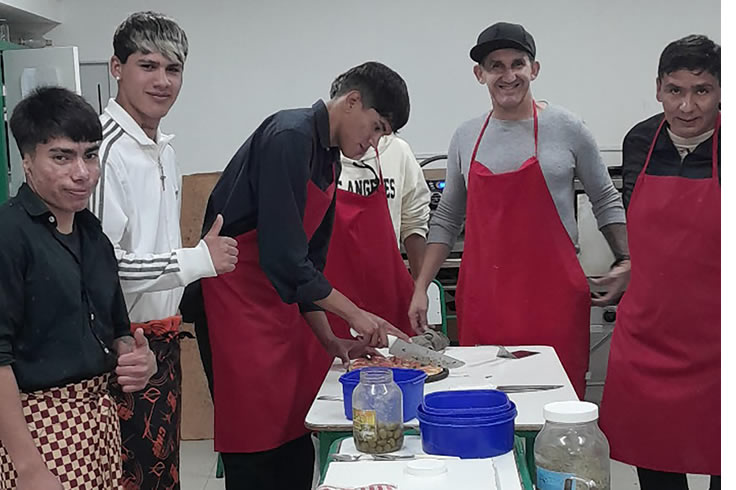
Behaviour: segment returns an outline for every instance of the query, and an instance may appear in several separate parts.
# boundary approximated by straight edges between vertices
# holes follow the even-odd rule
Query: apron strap
[[[534,155],[536,159],[538,156],[538,115],[536,101],[533,100],[533,107],[534,129],[534,133],[535,153]]]
[[[644,165],[641,172],[641,175],[645,175],[651,158],[652,153],[659,135],[666,121],[666,117],[663,117],[656,131],[649,149]]]
[[[534,135],[534,144],[535,146],[534,155],[536,159],[538,155],[538,113],[536,104],[536,100],[532,100],[533,106]],[[471,163],[476,160],[477,151],[480,143],[491,118],[493,111],[492,109],[488,115],[483,125],[474,147],[471,158]],[[380,163],[379,165],[379,172],[380,170]]]
[[[477,151],[480,143],[491,118],[493,111],[491,110],[488,115],[483,125],[474,147],[471,158],[471,163],[476,160]]]
[[[382,168],[380,160],[378,148],[376,146],[374,149],[376,153],[376,163],[378,171],[379,183],[379,187],[383,186],[384,181],[382,172]]]
[[[712,147],[712,178],[717,180],[718,172],[718,156],[719,136],[721,121],[721,115],[719,111],[716,120],[715,125],[714,132],[712,136],[713,140]]]

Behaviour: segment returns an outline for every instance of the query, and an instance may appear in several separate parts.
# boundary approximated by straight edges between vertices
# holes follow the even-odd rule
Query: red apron
[[[306,434],[304,420],[332,361],[301,315],[297,304],[284,303],[260,267],[256,229],[236,237],[239,250],[238,261],[235,271],[214,278],[202,279],[202,286],[212,351],[214,388],[215,430],[215,450],[221,452],[258,452],[272,449]],[[310,180],[307,186],[307,197],[303,220],[305,234],[310,239],[322,221],[334,195],[334,183],[323,192]]]
[[[660,124],[649,151],[646,162],[638,178],[628,211],[628,233],[632,266],[630,284],[618,309],[602,403],[601,424],[611,444],[611,457],[646,469],[682,473],[720,474],[720,392],[720,328],[721,324],[720,281],[720,191],[717,162],[720,115],[713,136],[712,178],[694,179],[646,174],[654,146],[664,123]]]
[[[325,274],[331,285],[344,294],[359,307],[383,318],[409,335],[413,335],[408,315],[413,289],[413,281],[401,257],[389,211],[384,180],[379,164],[379,185],[373,193],[367,196],[339,189],[337,193],[335,219],[325,270]],[[330,325],[337,336],[351,339],[349,324],[336,315],[328,313]]]
[[[517,171],[499,174],[493,173],[476,160],[477,149],[492,115],[486,119],[473,150],[468,181],[465,240],[457,292],[458,329],[460,345],[494,344],[505,345],[549,345],[554,347],[579,397],[583,398],[589,353],[590,292],[572,242],[562,223],[548,188],[537,157],[538,135],[537,109],[534,105],[535,155],[524,162]]]

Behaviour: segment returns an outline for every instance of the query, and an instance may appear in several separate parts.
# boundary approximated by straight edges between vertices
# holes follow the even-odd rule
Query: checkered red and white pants
[[[109,375],[102,375],[81,382],[30,393],[21,393],[21,401],[28,428],[49,470],[58,477],[65,490],[119,490],[122,475],[121,456],[121,438],[116,406],[108,391]],[[17,475],[8,454],[0,441],[0,490],[16,489]]]

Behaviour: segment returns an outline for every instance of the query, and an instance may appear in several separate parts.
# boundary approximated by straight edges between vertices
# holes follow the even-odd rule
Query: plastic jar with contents
[[[402,392],[393,379],[393,373],[390,368],[364,368],[360,370],[360,381],[353,392],[352,398],[353,420],[353,435],[356,447],[359,451],[374,454],[393,452],[399,450],[403,444],[403,427]]]
[[[571,401],[550,403],[544,406],[545,425],[535,439],[535,454],[537,478],[537,489],[542,490],[610,490],[610,449],[608,441],[598,426],[598,406],[592,403]]]

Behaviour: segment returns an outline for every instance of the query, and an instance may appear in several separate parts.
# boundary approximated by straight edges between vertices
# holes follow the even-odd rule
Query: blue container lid
[[[420,382],[424,383],[427,375],[424,371],[414,369],[396,368],[389,368],[392,370],[394,382],[398,385],[416,383]],[[348,385],[357,386],[360,381],[360,371],[363,369],[372,369],[369,367],[347,372],[340,376],[339,381],[344,385]]]
[[[423,404],[417,408],[417,417],[420,421],[441,426],[476,426],[489,425],[512,420],[516,417],[517,411],[514,403],[510,402],[508,409],[490,414],[470,414],[466,413],[460,414],[444,414],[440,415],[427,413]]]
[[[427,414],[438,415],[487,415],[505,413],[511,408],[511,401],[505,393],[497,390],[487,389],[483,390],[469,390],[443,391],[427,394],[424,399],[423,406]]]

